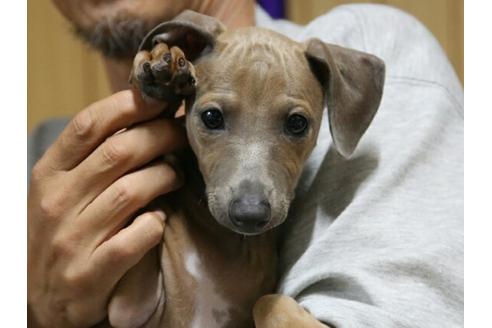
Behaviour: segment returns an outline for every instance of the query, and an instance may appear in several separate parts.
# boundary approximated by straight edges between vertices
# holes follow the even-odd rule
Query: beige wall
[[[44,120],[51,117],[71,115],[92,102],[109,94],[109,88],[101,61],[98,55],[76,39],[67,23],[55,9],[50,0],[28,0],[28,111],[28,131]]]
[[[28,0],[28,129],[30,130],[40,122],[51,117],[71,115],[92,102],[109,94],[109,88],[101,61],[97,54],[76,40],[67,24],[52,5],[50,0]],[[455,0],[398,0],[376,1],[288,0],[288,14],[291,19],[300,23],[304,23],[339,4],[355,2],[368,2],[389,4],[404,9],[422,20],[437,37],[447,52],[460,77],[463,82],[463,1]]]
[[[345,0],[287,0],[287,9],[290,19],[299,23],[304,23],[308,22],[315,17],[325,12],[338,5],[350,3],[376,3],[390,5],[401,9],[415,16],[425,24],[441,43],[462,82],[464,81],[464,71],[463,67],[464,55],[464,0],[385,0],[367,1],[361,0],[357,1]]]

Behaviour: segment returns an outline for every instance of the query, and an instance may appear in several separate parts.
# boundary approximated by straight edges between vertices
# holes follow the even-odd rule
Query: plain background
[[[35,126],[48,118],[72,115],[93,102],[110,94],[109,87],[102,62],[98,54],[77,40],[73,34],[69,25],[57,11],[50,0],[31,0],[27,2],[28,12],[28,52],[27,56],[28,68],[28,131],[32,131]],[[360,2],[388,4],[402,9],[412,14],[422,21],[437,38],[445,50],[463,83],[463,0],[398,0],[376,1],[318,0],[286,0],[287,17],[292,21],[303,24],[341,4]]]

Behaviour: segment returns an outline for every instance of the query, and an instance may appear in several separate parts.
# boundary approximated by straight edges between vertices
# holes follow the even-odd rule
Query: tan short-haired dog
[[[227,31],[221,23],[210,17],[187,11],[170,21],[159,25],[144,40],[134,62],[131,82],[144,96],[166,101],[174,113],[184,98],[186,107],[186,127],[191,150],[177,156],[188,182],[182,189],[157,202],[164,210],[167,216],[162,246],[146,255],[120,282],[109,305],[109,320],[113,327],[271,327],[325,327],[288,296],[268,295],[276,290],[277,228],[286,218],[303,165],[316,143],[325,104],[328,108],[331,133],[334,145],[342,155],[349,156],[374,117],[381,99],[384,80],[384,64],[380,59],[368,54],[324,43],[315,38],[303,43],[295,42],[275,32],[253,27]]]

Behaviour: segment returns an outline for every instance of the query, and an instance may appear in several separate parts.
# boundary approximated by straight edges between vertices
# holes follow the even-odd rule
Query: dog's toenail
[[[167,53],[163,55],[163,59],[166,63],[170,63],[172,59],[172,57],[171,53]]]
[[[145,62],[143,65],[143,70],[147,73],[151,73],[151,66],[149,62]]]

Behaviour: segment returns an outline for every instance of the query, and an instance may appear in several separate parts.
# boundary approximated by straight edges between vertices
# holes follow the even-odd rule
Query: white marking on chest
[[[185,268],[193,277],[197,284],[195,302],[195,307],[194,316],[191,322],[190,328],[209,327],[220,327],[227,323],[230,319],[229,312],[230,307],[229,303],[220,296],[216,291],[214,281],[210,279],[200,262],[200,258],[196,252],[192,251],[185,256]]]
[[[191,252],[193,253],[188,254],[185,261],[185,265],[186,269],[194,278],[198,280],[200,277],[200,270],[199,265],[200,265],[198,256],[195,252]]]

